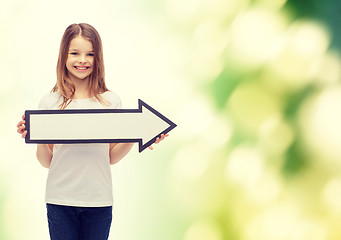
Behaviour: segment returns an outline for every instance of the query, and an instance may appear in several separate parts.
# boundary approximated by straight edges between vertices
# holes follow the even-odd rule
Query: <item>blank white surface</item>
[[[137,139],[142,138],[144,143],[150,140],[170,126],[165,122],[144,107],[142,113],[84,113],[80,114],[76,113],[64,114],[30,114],[30,140],[78,140],[101,139]]]

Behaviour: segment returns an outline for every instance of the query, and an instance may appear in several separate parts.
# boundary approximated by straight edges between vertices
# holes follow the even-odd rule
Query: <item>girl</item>
[[[46,187],[46,194],[45,198],[47,211],[49,229],[51,240],[104,240],[108,239],[112,218],[112,182],[110,165],[117,163],[129,152],[134,143],[113,143],[109,144],[38,144],[36,154],[41,165],[49,169]],[[57,82],[50,94],[43,97],[39,104],[39,109],[121,108],[120,98],[115,93],[108,90],[105,83],[102,45],[100,37],[95,28],[88,24],[72,24],[66,29],[62,38],[57,65]],[[22,119],[17,125],[17,131],[24,138],[27,133],[25,126],[24,114]],[[167,135],[162,135],[155,143],[161,142]]]

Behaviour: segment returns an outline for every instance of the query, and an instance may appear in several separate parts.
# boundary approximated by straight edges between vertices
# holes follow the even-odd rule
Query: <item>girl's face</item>
[[[70,79],[73,81],[82,80],[88,80],[89,75],[92,73],[93,69],[94,57],[94,53],[92,43],[83,37],[79,36],[71,40],[68,55],[66,62],[66,67],[68,71]]]

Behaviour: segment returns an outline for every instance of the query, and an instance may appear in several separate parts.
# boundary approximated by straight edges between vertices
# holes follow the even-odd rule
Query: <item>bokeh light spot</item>
[[[222,240],[224,239],[222,235],[221,231],[219,227],[216,223],[206,219],[202,220],[198,220],[191,225],[187,231],[185,235],[184,240]]]

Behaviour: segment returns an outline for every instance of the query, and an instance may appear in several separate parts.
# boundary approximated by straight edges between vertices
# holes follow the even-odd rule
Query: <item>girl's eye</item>
[[[88,54],[88,56],[95,56],[93,55],[95,54],[92,53]]]
[[[75,52],[72,52],[69,54],[73,55],[77,55],[79,53]]]

